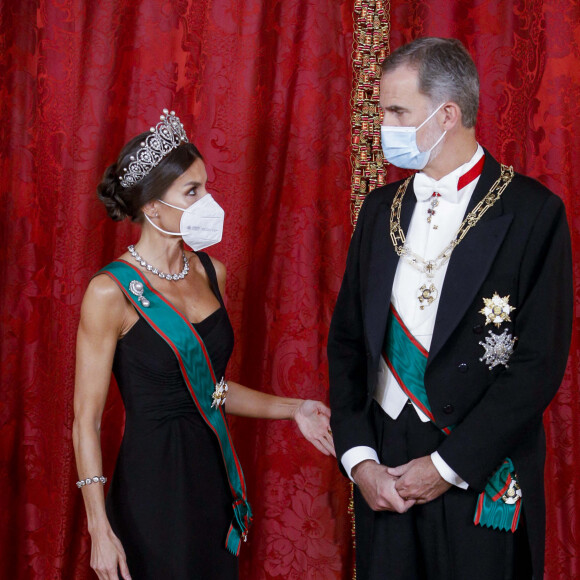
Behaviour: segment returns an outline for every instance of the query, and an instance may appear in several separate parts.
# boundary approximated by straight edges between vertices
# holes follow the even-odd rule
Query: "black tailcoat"
[[[486,481],[506,456],[512,459],[520,480],[535,575],[539,579],[543,573],[545,522],[544,481],[545,438],[541,416],[560,385],[565,370],[571,334],[573,298],[570,238],[562,201],[534,179],[516,174],[504,193],[453,251],[441,293],[425,377],[426,391],[438,428],[457,425],[437,450],[450,467],[476,491],[483,491]],[[400,182],[379,188],[366,196],[349,250],[344,278],[332,320],[329,337],[331,422],[338,459],[353,446],[363,445],[378,449],[368,411],[375,388],[394,277],[398,261],[389,234],[390,208]],[[499,335],[505,329],[518,339],[508,368],[500,365],[492,370],[478,359],[484,354],[483,341],[489,329]],[[483,298],[490,298],[496,292],[516,308],[500,329],[485,322]],[[485,165],[467,210],[471,211],[500,176],[500,165],[486,152]],[[402,203],[401,226],[406,233],[416,202],[411,182]]]

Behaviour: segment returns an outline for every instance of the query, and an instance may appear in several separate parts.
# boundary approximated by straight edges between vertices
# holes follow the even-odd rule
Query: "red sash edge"
[[[391,362],[386,356],[384,350],[381,353],[389,369],[402,390],[415,405],[436,425],[437,425],[435,418],[431,410],[424,406],[422,402],[416,398],[412,392],[408,389],[394,368]],[[428,358],[428,351],[419,343],[406,326],[392,303],[391,302],[390,307],[391,312],[398,322],[407,337],[425,358]],[[445,427],[441,428],[441,430],[448,436],[451,432],[450,428]]]
[[[432,412],[423,405],[406,386],[383,350],[382,355],[390,371],[400,387],[407,396],[414,404],[419,409],[436,425]],[[426,357],[428,357],[428,352],[414,337],[403,322],[400,316],[391,302],[390,309],[407,337],[418,350]],[[487,526],[487,524],[481,524],[485,492],[481,492],[478,497],[474,519],[474,524]],[[508,473],[506,481],[503,487],[491,498],[493,502],[497,501],[506,493],[512,481],[511,473]],[[517,528],[521,506],[521,501],[518,501],[513,514],[510,529],[511,532],[515,532]],[[479,162],[471,171],[475,173],[475,169],[482,169],[485,157],[483,155]],[[440,429],[447,435],[451,434],[451,429],[445,427]],[[480,170],[474,178],[478,176],[481,172]]]
[[[224,453],[220,438],[216,430],[213,426],[204,412],[196,396],[184,366],[180,353],[166,334],[141,310],[141,314],[160,336],[169,344],[176,356],[183,376],[186,382],[189,391],[200,413],[209,427],[214,433],[218,441],[223,459]],[[188,326],[193,332],[201,347],[213,380],[215,381],[215,375],[204,344],[202,340],[191,324],[174,306],[152,287],[146,279],[140,276],[145,282],[149,290],[158,297],[160,298],[186,322]],[[231,437],[230,431],[226,424],[226,431],[232,451],[242,488],[243,497],[246,499],[247,495],[245,480]],[[114,279],[125,295],[130,298],[129,292],[125,289],[117,278],[111,272],[105,271],[103,273]],[[127,265],[140,274],[139,270],[131,264],[119,258],[118,262],[122,262]],[[228,483],[233,497],[236,497],[234,489],[228,475]],[[222,415],[224,422],[226,417]],[[222,409],[219,410],[223,413]]]
[[[480,523],[481,513],[482,513],[483,505],[484,494],[480,493],[478,497],[478,500],[476,509],[476,513],[475,517],[474,522],[476,525]]]
[[[392,302],[390,305],[390,309],[408,338],[418,349],[427,359],[429,354],[429,353],[417,340],[410,332],[402,320],[399,314],[396,310]]]
[[[521,498],[517,503],[512,521],[511,531],[514,532],[518,529],[517,528],[522,501],[521,502]]]
[[[510,485],[512,480],[511,473],[508,473],[508,478],[507,476],[506,482],[502,489],[497,492],[492,498],[492,501],[496,501],[502,497],[506,492]]]
[[[143,276],[139,269],[125,260],[119,259],[115,261],[121,262],[127,265],[137,272],[144,281],[150,291],[154,293],[159,298],[177,314],[181,317],[194,334],[200,344],[214,383],[217,382],[210,359],[205,347],[203,341],[189,320],[177,308],[152,286],[148,280]]]
[[[404,392],[423,413],[435,424],[435,419],[431,411],[424,406],[422,402],[418,400],[410,390],[404,384],[402,380],[394,368],[391,362],[383,353],[383,357],[389,369],[395,378],[397,382],[401,388]]]

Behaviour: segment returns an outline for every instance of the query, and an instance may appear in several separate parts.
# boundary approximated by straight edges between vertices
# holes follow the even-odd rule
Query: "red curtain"
[[[528,0],[491,2],[477,1],[414,0],[410,2],[391,2],[392,49],[419,36],[459,37],[473,55],[481,78],[481,96],[478,123],[478,139],[501,162],[513,165],[515,170],[538,179],[562,198],[566,206],[575,260],[575,282],[576,308],[580,307],[580,177],[577,171],[580,145],[580,4],[572,0]],[[546,558],[545,570],[547,580],[580,578],[580,464],[577,459],[580,455],[580,337],[577,311],[568,367],[562,386],[545,416],[548,449],[545,475],[547,507]],[[550,316],[550,304],[545,305],[545,315]]]
[[[1,131],[2,163],[2,368],[3,384],[0,426],[2,439],[2,498],[7,507],[0,511],[1,577],[89,579],[89,544],[71,445],[75,337],[81,299],[91,275],[137,239],[135,226],[110,222],[95,196],[95,186],[126,140],[156,123],[163,107],[175,108],[206,161],[211,190],[226,212],[224,241],[211,252],[228,267],[227,303],[238,340],[228,375],[246,385],[278,394],[327,400],[326,336],[351,230],[348,208],[350,174],[349,151],[352,21],[352,4],[346,1],[264,0],[171,1],[151,0],[25,0],[2,5]],[[234,438],[246,473],[256,521],[241,559],[242,578],[281,577],[339,578],[349,564],[349,522],[345,507],[349,489],[332,459],[323,456],[301,438],[292,422],[234,421]],[[104,472],[111,476],[123,424],[122,404],[114,386],[103,419]]]
[[[352,0],[6,0],[0,3],[0,226],[0,354],[2,385],[0,400],[0,573],[4,578],[90,578],[88,540],[72,452],[71,437],[75,337],[80,301],[90,276],[137,238],[135,226],[110,222],[93,194],[101,173],[127,139],[155,122],[163,106],[175,108],[206,159],[212,192],[226,211],[225,239],[213,252],[228,267],[227,302],[238,340],[228,375],[247,385],[277,394],[327,399],[325,345],[329,319],[340,282],[350,233],[349,182]],[[542,180],[566,201],[575,250],[579,243],[579,178],[573,173],[579,128],[579,5],[565,0],[498,2],[391,0],[392,48],[419,35],[459,36],[474,55],[483,80],[479,139],[503,162]],[[331,459],[324,458],[300,439],[292,423],[236,420],[232,428],[247,477],[257,521],[240,560],[242,578],[349,578],[351,574],[350,524],[346,510],[348,487]],[[579,537],[580,469],[572,461],[579,453],[578,336],[575,332],[570,366],[561,390],[547,416],[549,452],[547,466],[548,517],[547,576],[554,579],[580,577]],[[124,419],[119,397],[113,386],[103,421],[104,473],[111,475]]]

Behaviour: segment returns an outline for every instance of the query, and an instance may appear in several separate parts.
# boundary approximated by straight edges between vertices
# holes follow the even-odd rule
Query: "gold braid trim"
[[[379,105],[379,94],[382,62],[390,53],[390,0],[355,0],[353,16],[353,50],[352,54],[353,76],[353,88],[351,98],[351,162],[352,166],[351,187],[351,222],[355,227],[361,206],[367,193],[378,186],[385,185],[386,176],[380,138],[381,116]],[[354,487],[351,482],[348,512],[351,518],[353,553],[356,549],[354,502]],[[353,580],[356,580],[356,565],[353,557]]]
[[[350,481],[349,488],[350,486],[350,491],[348,509],[348,513],[351,519],[352,546],[354,555],[356,549],[355,530],[355,521],[354,498],[354,484]],[[356,565],[354,557],[353,562],[352,576],[353,580],[356,580]]]
[[[380,138],[381,117],[379,105],[379,94],[382,62],[390,53],[390,0],[355,0],[353,17],[354,21],[352,62],[353,68],[353,89],[351,99],[351,160],[352,166],[351,189],[351,222],[355,226],[363,200],[368,192],[386,182],[386,176]]]

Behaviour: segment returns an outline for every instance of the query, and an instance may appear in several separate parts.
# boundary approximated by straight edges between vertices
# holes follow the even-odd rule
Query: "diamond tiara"
[[[158,124],[150,129],[151,134],[142,142],[135,156],[130,156],[130,161],[127,167],[123,169],[123,175],[119,177],[121,186],[125,188],[131,187],[142,179],[167,155],[182,143],[188,141],[183,125],[173,111],[164,109]]]

